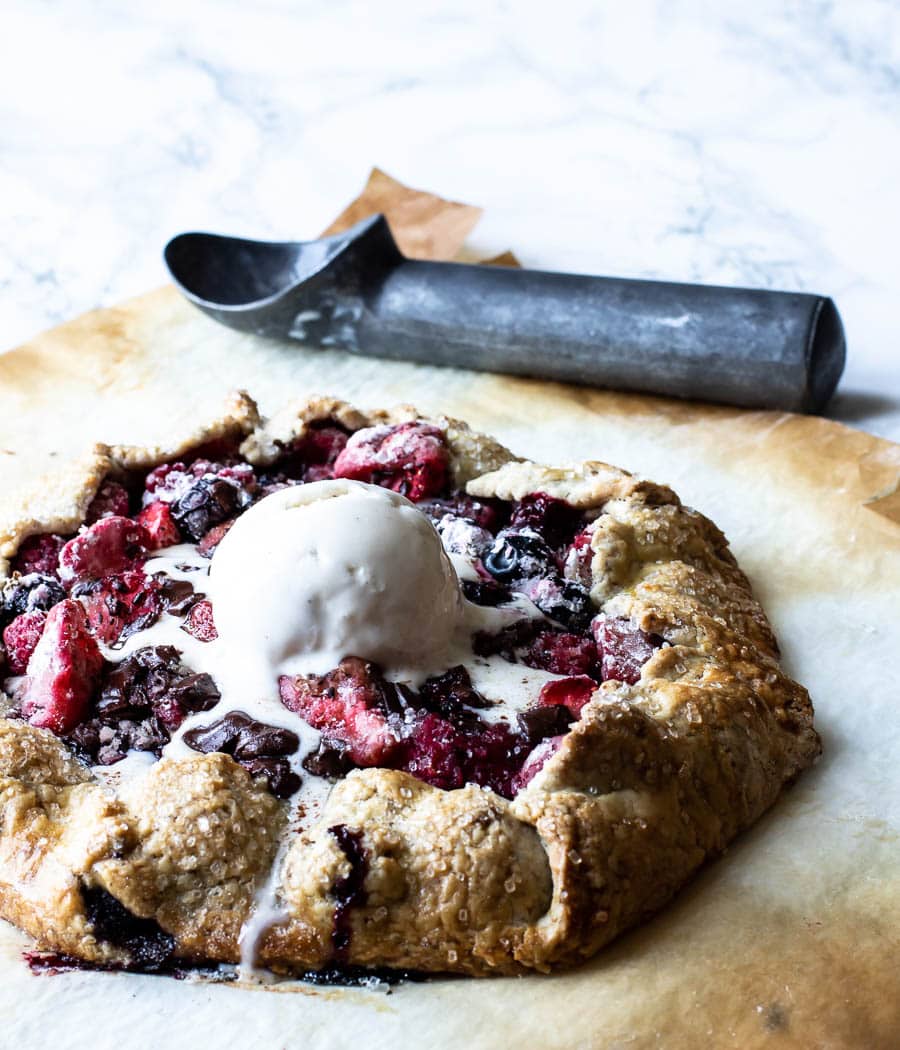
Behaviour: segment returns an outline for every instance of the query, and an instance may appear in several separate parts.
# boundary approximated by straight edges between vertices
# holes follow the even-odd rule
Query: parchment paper
[[[0,1009],[5,1022],[0,1046],[138,1046],[295,1047],[437,1048],[712,1047],[895,1048],[900,1046],[900,686],[896,669],[900,636],[900,447],[819,418],[736,410],[311,351],[228,332],[191,309],[167,288],[118,307],[86,315],[0,358],[0,518],[10,515],[38,474],[56,468],[55,490],[63,501],[67,466],[94,440],[163,444],[217,407],[231,388],[246,387],[269,413],[291,396],[330,392],[369,407],[405,401],[465,418],[524,454],[547,462],[599,457],[665,482],[723,527],[773,621],[789,671],[811,689],[825,756],[724,858],[707,867],[668,909],[576,972],[555,976],[403,985],[391,994],[328,989],[256,990],[127,975],[82,973],[33,977],[17,957],[26,940],[9,927],[0,927]],[[476,213],[396,186],[376,172],[363,202],[341,216],[348,222],[365,215],[366,199],[386,211],[406,250],[416,243],[446,258],[457,253]]]

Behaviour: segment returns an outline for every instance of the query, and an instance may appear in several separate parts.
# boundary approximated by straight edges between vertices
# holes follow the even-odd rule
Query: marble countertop
[[[446,0],[371,5],[363,0],[147,2],[6,0],[0,60],[0,350],[93,306],[109,304],[165,281],[160,248],[173,233],[193,227],[273,239],[313,236],[356,194],[374,164],[406,182],[486,208],[472,243],[486,255],[511,247],[525,264],[555,269],[804,290],[832,295],[842,312],[848,334],[848,365],[832,416],[900,441],[900,357],[896,316],[900,278],[896,257],[900,218],[900,9],[892,0],[766,2],[750,5],[679,0],[636,0],[627,5]]]

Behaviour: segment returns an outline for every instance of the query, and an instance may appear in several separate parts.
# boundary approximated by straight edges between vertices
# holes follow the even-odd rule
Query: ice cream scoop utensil
[[[830,298],[812,294],[603,277],[408,259],[399,250],[383,216],[376,214],[340,234],[309,242],[262,242],[202,233],[184,233],[170,240],[164,257],[176,285],[193,304],[224,325],[263,336],[294,339],[310,347],[338,349],[358,354],[505,373],[760,408],[819,412],[834,392],[845,363],[845,338],[839,313]]]

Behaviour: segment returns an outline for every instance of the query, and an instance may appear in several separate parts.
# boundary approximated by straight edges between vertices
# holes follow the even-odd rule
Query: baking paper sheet
[[[900,447],[822,419],[703,406],[316,351],[257,340],[219,327],[166,290],[73,321],[0,358],[0,518],[10,515],[39,473],[57,470],[59,499],[65,500],[66,465],[94,440],[166,445],[204,416],[214,415],[230,389],[244,386],[269,413],[290,397],[327,392],[369,407],[404,402],[465,418],[520,453],[548,463],[598,457],[664,482],[722,526],[773,622],[788,671],[810,688],[826,752],[762,821],[698,876],[663,913],[575,972],[551,977],[433,981],[380,992],[284,986],[268,991],[119,974],[31,975],[18,955],[26,940],[0,923],[0,1001],[6,1046],[186,1046],[247,1047],[486,1048],[662,1047],[893,1048],[900,1046],[900,675]],[[455,256],[478,211],[416,194],[376,174],[377,206],[387,210],[395,229],[442,257]],[[344,217],[353,221],[365,215],[365,203]]]

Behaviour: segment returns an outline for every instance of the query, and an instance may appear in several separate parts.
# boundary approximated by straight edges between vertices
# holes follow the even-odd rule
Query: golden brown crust
[[[665,637],[672,644],[657,651],[634,686],[606,682],[536,778],[511,803],[475,786],[447,793],[392,770],[357,770],[334,788],[319,822],[290,841],[276,881],[285,916],[260,942],[261,960],[279,970],[324,966],[332,958],[336,884],[349,864],[330,828],[341,824],[360,834],[367,858],[366,903],[353,909],[348,962],[479,974],[553,968],[578,962],[666,902],[705,859],[719,852],[773,802],[784,785],[814,760],[819,751],[808,695],[780,671],[772,630],[718,529],[666,489],[599,462],[554,469],[515,459],[506,449],[454,420],[438,419],[450,443],[455,480],[475,495],[513,499],[538,490],[563,498],[593,514],[592,596],[601,610]],[[116,794],[92,782],[50,734],[0,720],[0,912],[40,939],[41,944],[97,961],[119,961],[121,951],[95,938],[85,915],[79,887],[101,886],[141,918],[153,918],[175,939],[179,954],[237,962],[240,930],[250,914],[255,892],[271,870],[285,817],[281,807],[224,754],[164,761]],[[245,434],[242,451],[253,463],[269,463],[312,422],[332,418],[351,428],[416,418],[413,408],[365,414],[331,398],[300,402],[259,425],[254,403],[243,396],[234,415],[166,450],[99,449],[65,517],[22,517],[1,548],[8,558],[26,535],[76,522],[105,472],[151,464],[216,436]]]

